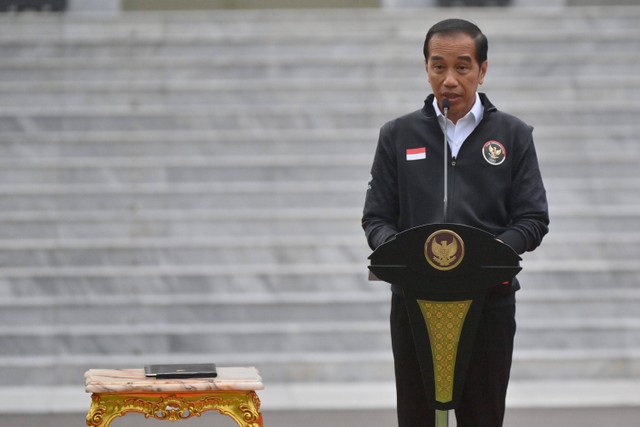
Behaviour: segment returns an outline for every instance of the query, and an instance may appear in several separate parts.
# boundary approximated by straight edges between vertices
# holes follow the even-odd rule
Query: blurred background
[[[379,127],[389,119],[419,108],[430,91],[423,66],[422,45],[427,29],[439,20],[455,16],[475,21],[489,38],[489,68],[483,89],[497,107],[516,115],[535,127],[534,135],[550,202],[551,232],[537,251],[524,256],[508,417],[514,427],[527,414],[539,424],[538,409],[581,408],[582,422],[558,421],[559,425],[591,425],[597,414],[631,415],[640,405],[640,174],[638,167],[640,123],[640,6],[636,0],[66,0],[0,0],[0,127],[0,425],[83,425],[90,398],[84,392],[83,372],[91,368],[137,368],[149,363],[214,362],[222,366],[257,366],[268,389],[261,393],[266,425],[302,424],[296,417],[315,417],[327,424],[356,424],[363,412],[377,414],[365,425],[393,425],[395,400],[388,322],[390,291],[384,283],[367,281],[368,248],[359,222]]]

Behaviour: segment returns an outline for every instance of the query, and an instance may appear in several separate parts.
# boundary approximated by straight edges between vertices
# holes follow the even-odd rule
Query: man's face
[[[429,42],[429,56],[426,60],[426,67],[428,79],[439,106],[442,111],[442,100],[447,97],[451,104],[448,117],[454,123],[466,115],[473,106],[477,89],[483,82],[488,64],[486,60],[481,64],[477,63],[475,43],[471,37],[463,33],[453,34],[435,34]]]

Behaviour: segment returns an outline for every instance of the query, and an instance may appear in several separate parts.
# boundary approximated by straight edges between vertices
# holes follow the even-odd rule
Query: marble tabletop
[[[87,393],[128,393],[155,392],[195,392],[220,390],[231,391],[263,390],[264,386],[258,371],[255,367],[217,367],[218,376],[213,378],[163,379],[158,379],[146,377],[143,369],[91,369],[85,372],[85,389]]]

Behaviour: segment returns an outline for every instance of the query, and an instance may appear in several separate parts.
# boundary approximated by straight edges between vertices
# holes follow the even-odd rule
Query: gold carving
[[[466,316],[471,305],[471,300],[447,302],[418,300],[427,328],[432,352],[435,384],[436,400],[442,403],[450,402],[453,398],[453,392],[456,361],[460,337]]]
[[[457,240],[454,240],[449,243],[444,240],[438,243],[434,238],[431,245],[433,255],[433,259],[440,265],[444,267],[448,266],[454,262],[457,258],[456,253],[458,250]]]
[[[114,393],[107,393],[93,394],[91,407],[86,418],[87,427],[106,427],[116,418],[130,412],[142,413],[146,418],[153,418],[158,420],[177,421],[186,419],[196,416],[201,416],[203,412],[213,410],[230,417],[241,427],[262,427],[263,423],[260,411],[260,401],[255,391],[217,391],[213,392],[163,394],[155,393],[126,394]]]
[[[464,256],[464,242],[458,234],[450,230],[438,230],[430,235],[427,239],[424,246],[424,254],[427,261],[432,267],[438,270],[445,271],[451,270],[455,268],[461,263]]]

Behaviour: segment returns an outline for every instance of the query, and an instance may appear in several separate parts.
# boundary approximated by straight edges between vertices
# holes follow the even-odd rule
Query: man
[[[433,92],[426,100],[422,109],[388,122],[381,129],[365,203],[362,224],[372,250],[392,238],[399,232],[422,224],[447,222],[465,224],[489,232],[521,254],[537,248],[548,231],[549,222],[546,195],[539,169],[530,126],[494,107],[485,94],[477,92],[487,73],[487,39],[476,25],[463,20],[452,19],[437,23],[427,33],[424,49],[427,76]],[[502,425],[511,364],[515,331],[515,292],[520,286],[514,278],[513,283],[497,284],[488,291],[467,377],[456,416],[458,427],[497,427]],[[433,426],[435,422],[434,410],[426,399],[401,288],[392,284],[391,331],[396,380],[399,427]],[[448,218],[443,219],[443,154],[444,125],[443,102],[448,101]]]

